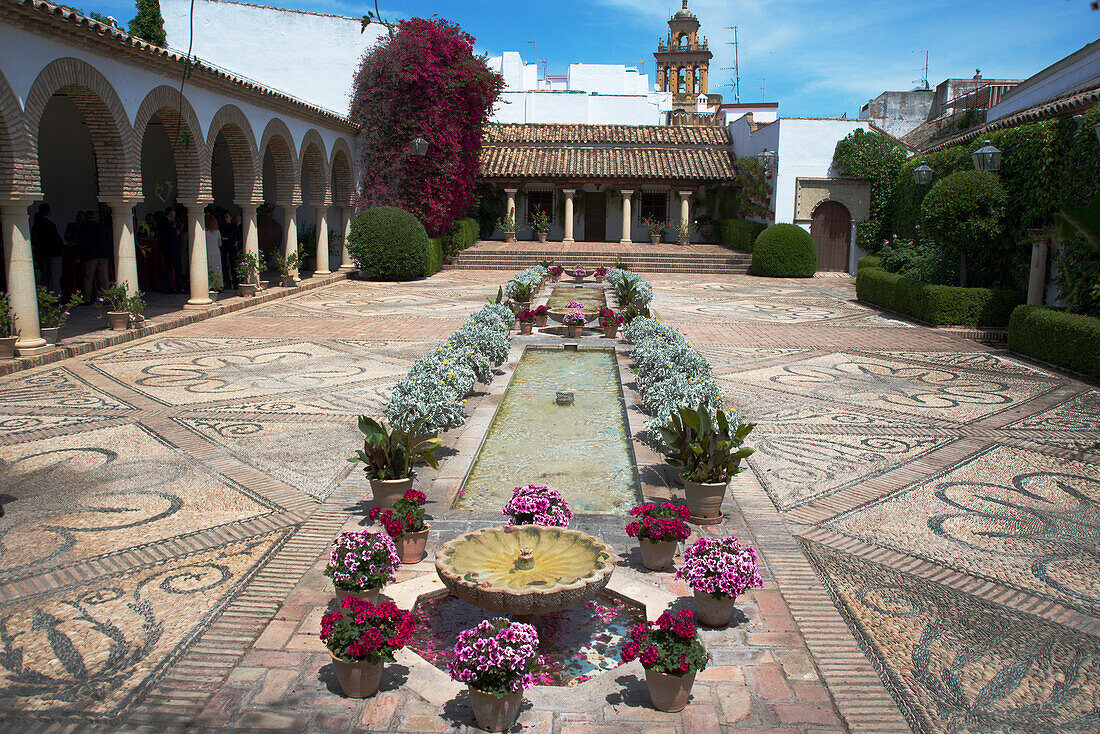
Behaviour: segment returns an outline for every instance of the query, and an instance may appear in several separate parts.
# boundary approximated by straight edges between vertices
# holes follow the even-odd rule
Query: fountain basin
[[[610,579],[617,559],[611,547],[599,539],[577,530],[531,525],[490,527],[461,535],[444,544],[436,553],[436,569],[440,579],[455,596],[470,604],[492,612],[511,615],[538,616],[554,613],[587,602],[600,594]]]

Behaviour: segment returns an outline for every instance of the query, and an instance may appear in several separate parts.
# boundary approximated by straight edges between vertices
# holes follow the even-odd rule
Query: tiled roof
[[[728,129],[722,126],[608,125],[560,124],[510,124],[496,123],[487,125],[483,137],[483,145],[519,143],[572,144],[628,144],[651,145],[697,145],[730,146],[731,140]]]
[[[732,180],[736,174],[732,163],[729,133],[725,127],[611,125],[493,124],[486,127],[480,158],[481,177],[502,179],[724,181]]]

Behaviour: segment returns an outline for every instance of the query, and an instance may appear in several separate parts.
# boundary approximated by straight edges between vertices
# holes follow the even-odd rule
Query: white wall
[[[646,95],[598,95],[575,91],[555,92],[521,91],[507,91],[502,94],[494,110],[492,121],[502,123],[619,124],[636,124],[653,125],[662,124],[665,112],[671,108],[671,94],[657,93]]]
[[[348,113],[353,79],[363,54],[386,31],[380,26],[371,25],[361,34],[361,19],[243,4],[221,0],[195,0],[193,54],[213,64],[310,103],[341,115]],[[185,53],[191,35],[189,31],[190,0],[164,0],[161,4],[169,46]]]
[[[776,222],[792,223],[794,219],[796,178],[832,178],[840,175],[831,165],[836,144],[855,129],[870,129],[870,121],[834,119],[808,119],[786,118],[775,123],[779,128],[779,159],[776,186]]]

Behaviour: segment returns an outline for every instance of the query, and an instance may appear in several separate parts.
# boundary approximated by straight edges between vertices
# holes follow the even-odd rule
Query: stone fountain
[[[580,531],[564,528],[522,525],[490,527],[461,535],[444,544],[436,553],[436,569],[441,580],[455,596],[470,604],[489,611],[532,620],[589,601],[600,594],[609,581],[617,560],[611,547],[599,539]]]

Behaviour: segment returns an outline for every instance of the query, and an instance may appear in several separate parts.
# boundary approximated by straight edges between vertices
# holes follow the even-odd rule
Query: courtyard
[[[732,534],[758,549],[764,585],[741,596],[729,627],[702,633],[712,657],[683,713],[666,714],[649,709],[640,664],[631,662],[567,687],[535,686],[518,726],[537,732],[1094,731],[1100,724],[1100,596],[1097,540],[1100,536],[1100,389],[946,330],[920,326],[856,302],[853,278],[835,276],[796,281],[732,275],[652,275],[654,314],[683,333],[711,363],[727,407],[758,423],[750,469],[731,482],[723,523],[694,530],[715,537]],[[370,488],[348,458],[361,443],[354,417],[381,414],[390,390],[415,360],[453,332],[512,273],[450,270],[408,284],[344,281],[0,379],[0,497],[4,511],[0,543],[0,700],[4,730],[275,730],[462,731],[475,725],[460,686],[416,654],[387,665],[379,695],[366,701],[341,697],[317,625],[333,601],[331,582],[321,574],[332,538],[342,529],[365,527]],[[618,515],[579,514],[573,526],[603,538],[621,555],[617,582],[655,604],[681,608],[691,590],[671,573],[645,571]],[[500,523],[500,513],[454,510],[431,468],[418,471],[433,528],[424,562],[401,568],[397,590],[432,580],[434,549],[459,532]],[[443,434],[445,463],[477,449],[494,397],[478,386],[467,405],[468,425]],[[679,491],[658,455],[633,442],[645,498],[675,497]]]

